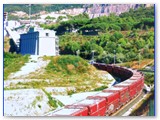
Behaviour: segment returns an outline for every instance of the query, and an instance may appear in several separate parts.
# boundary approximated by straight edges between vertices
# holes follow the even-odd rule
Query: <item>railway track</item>
[[[110,115],[113,116],[121,116],[125,113],[134,105],[138,102],[140,101],[138,100],[141,100],[145,94],[143,90],[140,94],[139,92],[139,95],[138,95],[133,99],[126,104],[127,105],[122,106],[119,110],[112,114]]]

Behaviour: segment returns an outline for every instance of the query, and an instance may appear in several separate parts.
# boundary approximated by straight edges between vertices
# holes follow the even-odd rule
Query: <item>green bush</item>
[[[63,56],[58,56],[51,58],[51,60],[47,67],[46,66],[46,70],[54,73],[55,72],[62,72],[66,74],[84,73],[88,71],[89,70],[89,66],[87,62],[80,57],[79,56],[67,55],[61,55]]]
[[[25,55],[23,56],[20,54],[12,53],[14,54],[6,52],[4,54],[4,79],[8,79],[7,78],[10,74],[10,73],[14,72],[19,71],[22,66],[27,62],[28,62],[29,59],[29,55]]]

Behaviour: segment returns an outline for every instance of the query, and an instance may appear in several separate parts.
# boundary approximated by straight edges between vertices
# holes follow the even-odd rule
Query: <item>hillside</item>
[[[31,10],[32,8],[32,14],[39,13],[41,11],[45,11],[49,12],[58,11],[64,9],[76,8],[80,8],[84,5],[80,4],[32,4]],[[28,13],[29,11],[29,4],[4,4],[4,11],[7,12],[22,11]]]
[[[32,14],[37,13],[39,13],[41,11],[45,11],[50,12],[63,10],[66,9],[81,8],[85,9],[82,11],[88,14],[92,14],[92,18],[93,17],[99,16],[98,17],[102,15],[107,15],[107,16],[111,13],[115,13],[117,15],[121,14],[121,13],[129,11],[131,9],[135,10],[139,8],[140,7],[147,7],[154,6],[151,4],[42,4],[32,4]],[[22,11],[28,13],[29,5],[30,4],[4,4],[4,11],[7,12]],[[65,12],[64,10],[63,12]]]
[[[66,21],[51,25],[42,24],[41,26],[47,29],[52,29],[56,31],[59,36],[60,40],[60,54],[69,54],[76,55],[79,50],[79,54],[82,58],[90,60],[93,56],[94,51],[94,57],[95,61],[100,62],[109,63],[113,63],[113,58],[116,53],[116,63],[138,60],[139,59],[147,59],[145,58],[154,59],[154,7],[149,7],[145,8],[141,7],[136,10],[131,10],[128,12],[124,13],[119,16],[112,14],[108,16],[102,16],[97,18],[89,19],[88,14],[81,14],[73,17]],[[75,29],[77,32],[75,33]]]
[[[94,18],[102,16],[109,16],[110,14],[114,14],[119,15],[125,12],[127,12],[131,10],[132,8],[132,10],[136,10],[141,7],[145,7],[144,8],[152,6],[151,4],[85,4],[84,7],[84,12],[88,14],[90,18]]]
[[[34,88],[53,87],[69,87],[73,86],[76,90],[77,91],[69,90],[68,89],[68,94],[78,93],[80,92],[89,91],[93,91],[99,89],[103,89],[107,87],[113,79],[112,77],[108,77],[109,74],[106,72],[102,72],[98,70],[96,70],[96,68],[91,65],[85,60],[80,57],[71,55],[60,55],[62,56],[50,57],[45,57],[43,58],[45,61],[48,60],[50,61],[48,65],[43,69],[39,70],[29,74],[30,75],[24,78],[27,79],[33,79],[33,81],[30,81],[26,83],[22,83],[18,84],[17,88],[20,88],[18,87],[22,86],[26,88],[30,88],[34,87]],[[46,79],[50,80],[47,83]],[[38,79],[37,80],[37,81],[34,80]]]

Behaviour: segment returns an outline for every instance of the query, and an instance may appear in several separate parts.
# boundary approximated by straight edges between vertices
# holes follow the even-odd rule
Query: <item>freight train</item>
[[[124,67],[113,65],[98,63],[94,63],[93,65],[98,69],[107,71],[108,72],[112,75],[118,77],[123,81],[109,88],[105,89],[94,95],[88,97],[76,103],[69,105],[67,105],[62,108],[52,112],[49,113],[45,116],[109,116],[115,112],[128,102],[132,100],[135,97],[142,92],[144,85],[144,74],[136,70]]]

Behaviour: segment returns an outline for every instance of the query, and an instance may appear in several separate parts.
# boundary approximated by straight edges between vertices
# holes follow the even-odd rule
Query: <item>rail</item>
[[[133,100],[141,93],[144,87],[144,77],[143,73],[134,69],[123,67],[118,66],[110,64],[96,63],[92,64],[98,69],[103,70],[108,72],[112,75],[121,79],[121,83],[115,85],[110,88],[108,88],[95,95],[89,96],[85,99],[73,104],[65,106],[64,107],[54,111],[52,111],[46,114],[45,116],[109,116],[111,115],[123,107],[124,105]]]

